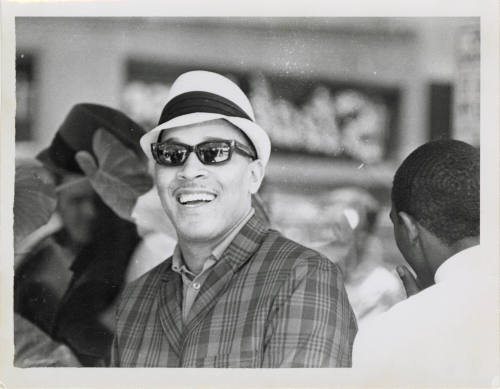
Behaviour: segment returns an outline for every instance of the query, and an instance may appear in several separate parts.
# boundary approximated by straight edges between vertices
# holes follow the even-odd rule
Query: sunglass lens
[[[198,155],[202,163],[209,164],[215,164],[220,163],[226,161],[230,158],[230,153],[231,149],[229,144],[222,142],[208,142],[198,146]]]
[[[158,150],[158,157],[161,163],[172,166],[177,166],[183,164],[187,156],[188,152],[187,148],[183,145],[169,144],[163,144]]]

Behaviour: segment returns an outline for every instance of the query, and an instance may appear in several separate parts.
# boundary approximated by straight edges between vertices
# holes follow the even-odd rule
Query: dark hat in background
[[[95,157],[92,145],[94,133],[100,128],[111,133],[123,144],[139,156],[143,155],[140,147],[139,140],[145,133],[144,129],[123,113],[112,108],[100,105],[87,103],[82,103],[74,106],[63,121],[49,147],[41,151],[36,157],[45,167],[58,174],[83,174],[75,158],[77,151],[86,151]]]

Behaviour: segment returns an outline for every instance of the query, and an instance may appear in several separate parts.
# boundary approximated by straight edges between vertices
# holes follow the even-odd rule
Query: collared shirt
[[[189,270],[183,260],[179,245],[175,247],[172,259],[172,270],[181,275],[183,283],[183,295],[182,312],[183,320],[186,321],[192,305],[198,294],[200,289],[208,274],[207,270],[213,266],[231,243],[234,238],[253,215],[255,212],[252,207],[245,216],[228,232],[224,238],[214,249],[209,257],[204,261],[202,269],[198,275]]]
[[[371,384],[384,383],[399,385],[407,384],[441,386],[458,385],[483,387],[491,385],[494,378],[498,373],[498,318],[497,281],[487,258],[482,258],[479,245],[462,251],[451,257],[441,265],[435,275],[436,284],[397,304],[389,310],[361,326],[353,346],[353,366],[368,369]]]
[[[482,266],[485,266],[485,261],[481,259],[479,246],[473,246],[457,253],[441,264],[436,271],[434,278],[436,284],[452,280],[456,277],[465,277],[474,272],[478,272]]]

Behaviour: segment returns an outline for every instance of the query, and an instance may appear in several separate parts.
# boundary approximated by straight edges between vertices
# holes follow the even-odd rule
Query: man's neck
[[[251,216],[253,211],[250,207],[237,222],[220,237],[210,241],[195,241],[183,239],[179,236],[178,244],[185,264],[189,269],[189,270],[195,274],[199,274],[203,268],[205,262],[214,252],[214,250],[233,234],[238,230],[242,228],[245,220]]]
[[[216,246],[216,244],[207,244],[207,242],[187,242],[179,240],[178,244],[181,252],[183,260],[188,269],[195,274],[199,274],[200,273],[207,258],[212,254],[213,250]]]
[[[469,237],[462,239],[454,243],[450,246],[450,257],[464,250],[474,246],[479,245],[480,241],[480,237]]]

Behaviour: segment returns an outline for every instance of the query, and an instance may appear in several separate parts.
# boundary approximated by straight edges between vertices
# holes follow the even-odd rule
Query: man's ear
[[[256,194],[259,189],[263,179],[264,175],[264,167],[261,160],[259,159],[252,161],[249,165],[249,175],[250,181],[249,188],[251,194]]]
[[[398,212],[398,216],[400,219],[403,229],[406,233],[408,238],[408,241],[412,243],[413,244],[417,242],[419,238],[419,230],[417,226],[417,223],[412,216],[406,213],[401,211],[402,212]]]

